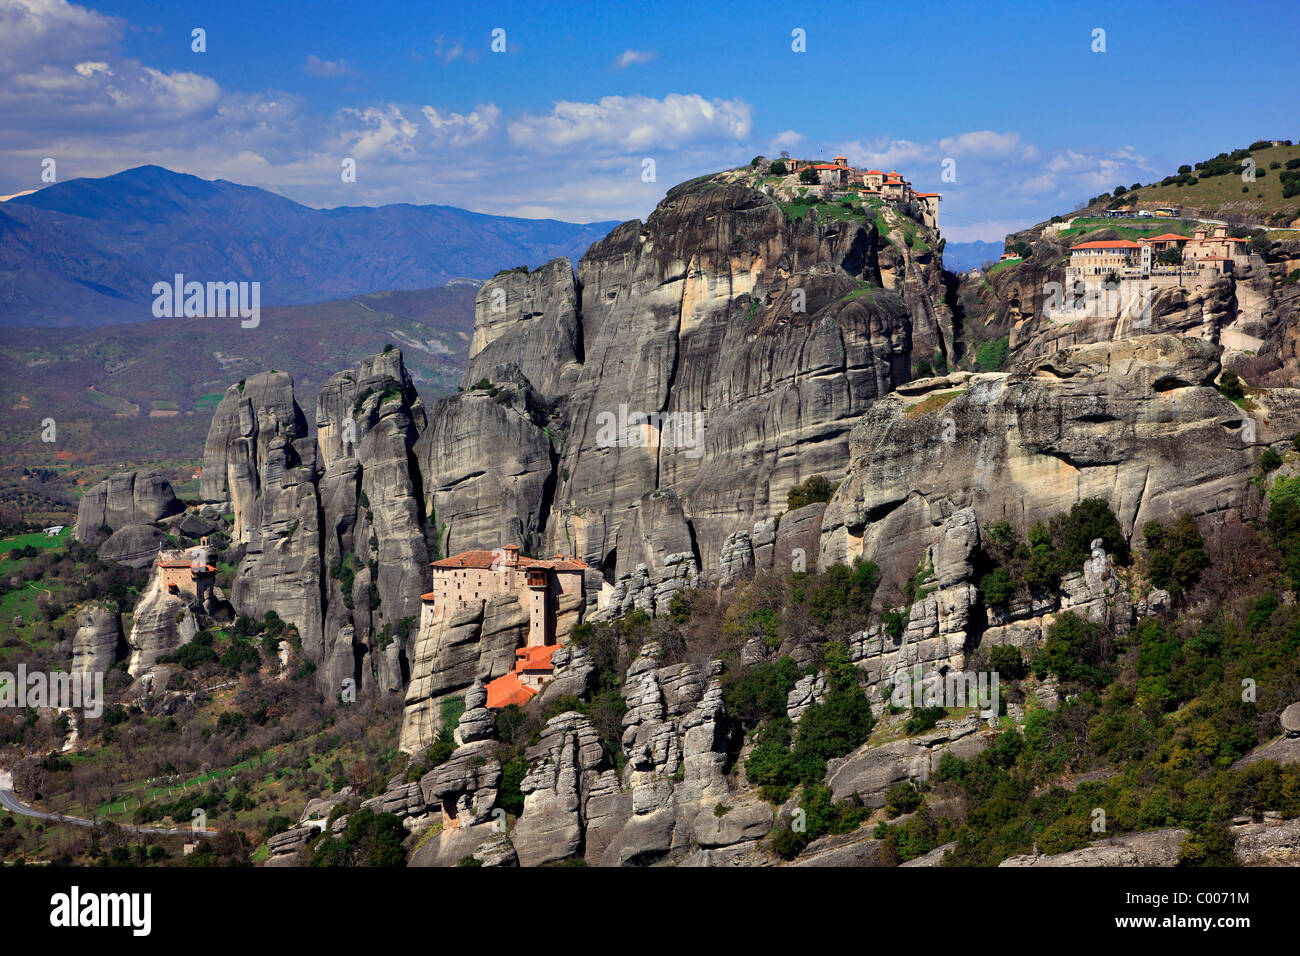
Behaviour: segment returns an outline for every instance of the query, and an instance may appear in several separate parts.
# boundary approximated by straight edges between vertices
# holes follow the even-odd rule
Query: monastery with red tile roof
[[[554,670],[550,658],[556,648],[556,613],[562,598],[581,599],[586,563],[568,554],[545,560],[521,556],[517,545],[492,550],[472,550],[432,562],[434,590],[422,595],[422,627],[448,620],[459,610],[473,607],[502,594],[513,594],[529,614],[529,628],[525,647],[516,650],[515,669],[487,684],[489,710],[516,704],[521,706],[535,695]]]

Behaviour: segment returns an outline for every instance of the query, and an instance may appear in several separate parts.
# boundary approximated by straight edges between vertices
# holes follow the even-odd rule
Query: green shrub
[[[1202,537],[1192,516],[1186,512],[1174,522],[1167,524],[1153,521],[1145,524],[1143,530],[1146,546],[1146,575],[1153,585],[1176,595],[1184,593],[1194,585],[1209,562]]]
[[[1064,682],[1096,688],[1103,687],[1110,679],[1114,658],[1113,639],[1107,630],[1100,625],[1083,619],[1071,612],[1064,612],[1056,617],[1048,629],[1042,657],[1047,670],[1055,674]]]
[[[762,661],[734,674],[729,673],[723,682],[723,699],[727,714],[750,725],[755,725],[765,719],[783,716],[786,712],[787,697],[799,678],[799,670],[792,658],[785,656],[775,661]]]
[[[1244,387],[1236,373],[1231,370],[1225,370],[1221,375],[1217,387],[1221,394],[1231,400],[1237,400],[1245,397]]]
[[[813,475],[800,484],[790,489],[787,495],[787,510],[792,511],[813,503],[824,502],[829,502],[837,487],[822,475]]]
[[[1026,677],[1029,671],[1028,664],[1024,661],[1020,648],[1010,645],[997,645],[989,649],[989,668],[999,675],[1000,680],[1017,680]]]
[[[939,706],[915,708],[911,715],[904,721],[903,728],[908,735],[918,734],[933,728],[939,720],[947,716],[946,708]]]
[[[397,867],[405,865],[405,851],[403,845],[406,833],[398,817],[388,813],[376,813],[369,808],[363,807],[349,813],[343,832],[336,838],[326,836],[318,841],[312,853],[309,865],[325,867],[340,866]]]
[[[1010,349],[1008,335],[1000,338],[983,342],[977,346],[975,356],[975,365],[978,370],[988,372],[998,371],[1003,367],[1009,355]]]
[[[990,606],[1004,608],[1008,606],[1016,589],[1006,568],[999,566],[983,576],[980,581],[979,588],[983,594],[985,603]]]
[[[923,799],[921,792],[909,780],[896,785],[889,790],[886,800],[886,808],[888,815],[891,819],[898,816],[915,811],[921,806]]]

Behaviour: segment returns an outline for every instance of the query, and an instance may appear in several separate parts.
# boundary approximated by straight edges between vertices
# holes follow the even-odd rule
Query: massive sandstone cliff
[[[1086,497],[1106,500],[1130,536],[1149,520],[1164,520],[1185,512],[1221,521],[1254,514],[1261,497],[1252,482],[1262,448],[1287,442],[1300,430],[1300,390],[1278,388],[1255,392],[1249,413],[1224,397],[1211,385],[1219,371],[1218,348],[1204,339],[1159,335],[1073,347],[1044,358],[1023,360],[1004,373],[963,374],[918,382],[874,405],[852,432],[849,471],[822,518],[821,557],[822,566],[860,554],[881,564],[887,593],[910,576],[945,520],[958,509],[972,508],[982,526],[1003,519],[1020,528],[1050,517]]]
[[[428,588],[428,552],[425,544],[422,485],[412,446],[425,423],[424,410],[397,349],[364,360],[357,369],[335,374],[321,391],[316,410],[317,433],[311,435],[287,373],[262,373],[229,388],[215,412],[205,449],[201,496],[209,506],[233,514],[233,540],[245,550],[230,595],[237,612],[261,618],[271,610],[298,628],[305,657],[317,665],[321,691],[335,698],[350,679],[359,693],[375,687],[394,693],[404,686],[408,671],[405,633],[418,613],[419,595]]]
[[[787,490],[813,475],[843,476],[849,430],[873,402],[909,378],[916,335],[926,355],[951,348],[952,323],[937,255],[882,238],[871,219],[787,215],[774,199],[724,176],[687,183],[672,190],[646,222],[626,222],[590,248],[574,270],[560,259],[531,274],[507,272],[480,291],[475,338],[461,393],[436,404],[417,449],[443,553],[515,542],[545,551],[575,553],[592,565],[592,597],[602,578],[630,603],[656,610],[653,588],[665,579],[687,583],[717,569],[728,537],[784,510]],[[636,416],[681,416],[648,422]]]

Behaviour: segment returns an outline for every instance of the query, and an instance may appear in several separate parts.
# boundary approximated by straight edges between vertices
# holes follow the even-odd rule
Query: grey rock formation
[[[431,582],[425,535],[425,495],[413,446],[426,425],[425,411],[397,349],[390,349],[330,378],[320,393],[316,408],[317,437],[309,437],[306,419],[294,396],[292,377],[281,372],[259,373],[228,389],[214,413],[205,448],[201,495],[211,511],[229,510],[233,516],[232,538],[246,549],[230,593],[236,611],[259,619],[271,610],[298,628],[305,657],[318,665],[317,683],[328,698],[336,700],[348,680],[359,693],[401,692],[422,595]]]
[[[1279,718],[1281,727],[1286,734],[1291,737],[1300,736],[1300,702],[1290,704],[1285,708]]]
[[[845,757],[828,761],[826,781],[835,800],[845,799],[857,794],[867,806],[884,807],[888,792],[895,785],[906,782],[921,783],[927,781],[943,755],[948,752],[960,759],[970,759],[988,746],[993,736],[992,732],[982,729],[979,720],[970,718],[960,721],[942,721],[936,732],[909,740],[902,740],[875,746],[865,744]]]
[[[465,828],[481,824],[491,819],[501,779],[501,766],[493,754],[494,744],[490,741],[482,740],[458,748],[450,759],[423,776],[419,782],[427,805],[441,808],[446,826]]]
[[[322,574],[315,443],[308,437],[305,417],[294,398],[292,378],[284,372],[260,373],[228,388],[214,413],[206,442],[200,493],[204,501],[233,513],[232,539],[247,548],[232,588],[231,600],[238,612],[259,618],[272,610],[299,629],[306,658],[319,664],[324,658],[322,631]]]
[[[159,574],[155,573],[141,599],[134,609],[132,626],[127,642],[129,650],[128,673],[133,677],[138,677],[151,668],[163,657],[172,653],[194,636],[198,629],[192,613],[180,597],[168,593]]]
[[[1165,829],[1116,836],[1097,841],[1087,847],[1059,854],[1045,855],[1034,854],[1010,857],[1000,862],[999,867],[1081,867],[1096,866],[1119,867],[1171,867],[1177,865],[1179,851],[1189,832],[1181,829]]]
[[[127,524],[112,533],[98,549],[97,555],[102,561],[119,563],[137,569],[149,567],[157,557],[159,550],[167,541],[164,533],[152,525],[140,524]]]
[[[821,672],[814,674],[808,674],[799,678],[787,697],[787,715],[791,721],[797,722],[802,715],[812,704],[821,702],[825,699],[826,685],[825,677]]]
[[[973,562],[980,544],[979,530],[972,509],[963,509],[953,513],[940,527],[936,543],[925,550],[920,565],[926,572],[917,591],[921,596],[909,607],[907,624],[900,635],[892,635],[881,622],[852,637],[850,648],[851,659],[866,671],[868,684],[873,692],[890,683],[896,672],[920,665],[926,673],[936,672],[945,666],[963,669],[968,642],[972,637],[972,614],[979,601],[978,592],[970,579],[973,575]]]
[[[513,543],[529,550],[541,541],[547,506],[547,488],[554,482],[552,445],[530,406],[529,390],[518,375],[512,380],[497,379],[491,383],[498,393],[472,387],[480,380],[471,381],[467,372],[465,389],[459,394],[439,401],[432,408],[430,426],[420,437],[416,449],[420,471],[424,477],[427,514],[435,527],[440,554],[447,555],[474,548],[494,548]]]
[[[455,739],[458,745],[462,745],[492,738],[494,730],[493,714],[486,708],[487,692],[482,680],[476,680],[466,693],[464,700],[465,707],[455,731]]]
[[[687,579],[681,568],[693,560],[696,574],[712,575],[728,542],[724,574],[741,573],[752,556],[769,568],[779,547],[807,549],[811,528],[798,515],[781,545],[774,520],[792,486],[818,473],[837,481],[843,474],[849,428],[871,403],[909,375],[913,327],[927,352],[951,347],[951,329],[935,255],[900,250],[869,223],[816,218],[787,219],[777,202],[726,174],[673,189],[645,223],[626,222],[587,252],[574,275],[562,259],[532,273],[510,272],[487,282],[478,298],[475,336],[461,392],[437,405],[417,450],[444,551],[514,542],[579,555],[602,572],[615,597],[613,614],[632,606],[662,609],[678,586],[656,590],[665,579]]]
[[[528,625],[527,613],[513,595],[500,595],[476,606],[459,609],[444,621],[424,620],[415,635],[409,682],[406,692],[399,746],[407,752],[414,752],[429,745],[441,729],[441,702],[463,691],[478,681],[487,682],[513,669],[516,649],[525,645]]]
[[[1283,866],[1292,867],[1300,865],[1300,817],[1285,821],[1275,820],[1233,828],[1234,854],[1246,866]]]
[[[1049,358],[1017,364],[1010,372],[972,375],[963,389],[913,397],[891,396],[875,404],[852,433],[850,474],[837,491],[822,521],[821,566],[862,554],[866,559],[882,558],[885,594],[898,590],[933,537],[932,529],[955,511],[971,507],[982,525],[1005,519],[1018,528],[1047,519],[1085,497],[1107,500],[1127,534],[1150,520],[1164,520],[1182,513],[1215,514],[1219,520],[1252,513],[1259,500],[1251,484],[1258,446],[1300,431],[1300,393],[1283,388],[1260,393],[1257,410],[1250,417],[1210,386],[1219,369],[1216,346],[1203,340],[1157,335],[1061,350]]]
[[[519,786],[525,795],[525,809],[511,836],[521,866],[533,866],[570,857],[579,851],[583,840],[581,809],[584,798],[598,778],[597,770],[605,759],[596,730],[588,718],[572,711],[552,717],[543,730],[541,740],[526,752],[531,768]]]
[[[95,605],[85,605],[77,613],[78,628],[73,639],[72,672],[88,676],[98,673],[105,673],[114,666],[125,649],[121,621],[116,609]]]
[[[409,651],[392,632],[402,620],[418,621],[421,595],[431,587],[429,556],[425,541],[423,489],[413,452],[417,436],[426,425],[424,409],[398,350],[390,349],[330,378],[317,398],[316,419],[320,468],[319,492],[322,514],[322,566],[328,576],[322,639],[326,658],[331,656],[345,629],[351,627],[349,651],[366,662],[349,673],[365,693],[376,679],[383,690],[400,689],[400,661]],[[346,568],[354,569],[352,593],[343,593]],[[392,663],[385,663],[383,654],[396,639]]]
[[[129,471],[113,475],[87,490],[83,495],[79,504],[75,534],[78,541],[87,542],[103,540],[103,527],[115,532],[127,525],[149,524],[181,512],[183,507],[177,499],[169,482],[156,473]]]

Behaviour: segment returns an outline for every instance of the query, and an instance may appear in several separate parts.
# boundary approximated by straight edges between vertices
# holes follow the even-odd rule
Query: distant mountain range
[[[606,234],[617,222],[578,224],[485,215],[447,206],[402,204],[313,209],[268,191],[221,180],[209,181],[156,166],[140,166],[105,178],[69,180],[0,203],[0,327],[105,325],[153,319],[153,285],[178,273],[198,282],[259,281],[262,307],[322,302],[382,291],[429,289],[459,278],[484,279],[507,267],[536,266],[562,254],[577,260],[590,244]]]
[[[8,505],[18,504],[22,510],[66,519],[69,501],[75,511],[75,481],[86,475],[94,480],[119,467],[170,467],[200,452],[213,409],[228,386],[263,370],[292,370],[297,390],[312,417],[316,394],[330,375],[392,345],[402,350],[406,366],[427,402],[455,391],[468,358],[478,283],[458,282],[438,289],[381,293],[321,303],[263,309],[257,329],[243,329],[237,320],[180,318],[64,329],[50,335],[27,328],[0,329],[0,401],[6,427],[0,430],[0,517]],[[42,442],[42,422],[57,422],[57,444]]]
[[[981,241],[959,242],[947,241],[943,247],[943,264],[946,269],[953,272],[964,272],[977,267],[987,261],[997,262],[1005,247],[1003,242],[991,242]]]

